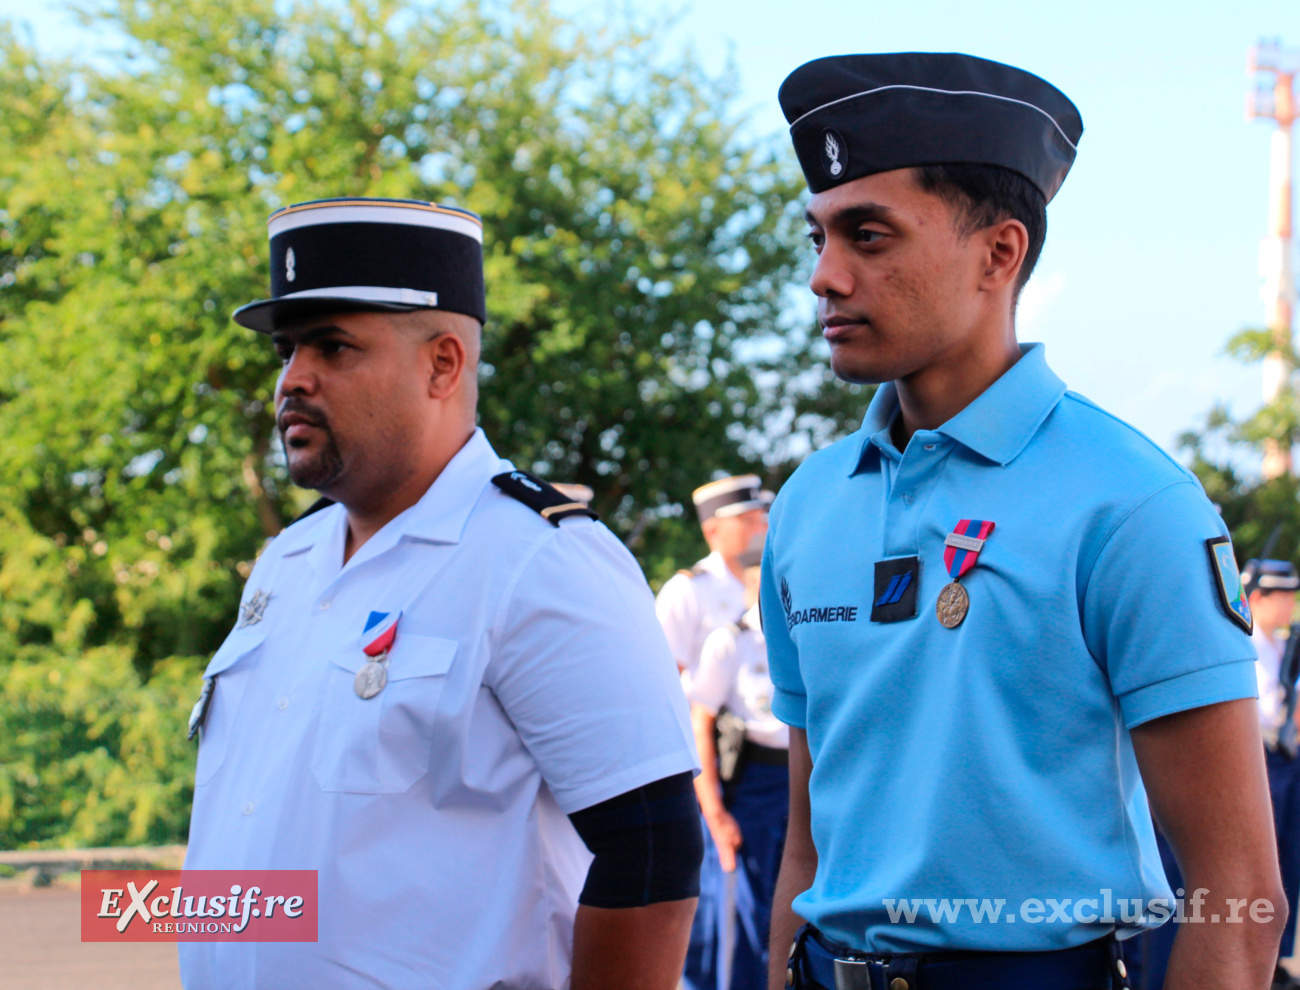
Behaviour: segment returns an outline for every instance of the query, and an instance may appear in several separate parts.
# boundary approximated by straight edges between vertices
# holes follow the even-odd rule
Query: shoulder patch
[[[494,476],[491,480],[501,491],[539,513],[542,517],[558,527],[561,520],[570,516],[583,515],[595,520],[599,518],[596,512],[580,502],[573,501],[548,483],[527,472],[516,470]]]
[[[676,575],[685,577],[689,579],[701,576],[707,572],[698,563],[690,569],[679,569],[676,573]]]
[[[1228,537],[1216,537],[1205,541],[1210,558],[1214,582],[1219,593],[1219,599],[1228,616],[1249,635],[1253,632],[1253,616],[1243,587],[1231,542]]]

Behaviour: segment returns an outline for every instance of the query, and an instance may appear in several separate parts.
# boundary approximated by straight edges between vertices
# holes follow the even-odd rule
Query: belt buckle
[[[835,958],[833,963],[835,982],[835,990],[872,990],[871,968],[872,964],[868,960],[847,958]]]

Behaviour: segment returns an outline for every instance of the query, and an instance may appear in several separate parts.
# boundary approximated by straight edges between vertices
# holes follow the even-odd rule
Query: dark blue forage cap
[[[1079,111],[1064,94],[1039,77],[1014,67],[964,54],[928,53],[836,55],[808,62],[791,73],[780,87],[779,98],[806,181],[814,194],[874,173],[933,164],[978,164],[1000,166],[1023,175],[1051,201],[1074,161],[1083,127]]]
[[[287,322],[320,313],[365,310],[398,311],[437,309],[467,314],[485,323],[486,311],[482,252],[483,226],[480,218],[469,211],[422,201],[367,198],[345,198],[308,202],[285,207],[269,217],[271,297],[240,307],[232,317],[238,324],[268,334]]]

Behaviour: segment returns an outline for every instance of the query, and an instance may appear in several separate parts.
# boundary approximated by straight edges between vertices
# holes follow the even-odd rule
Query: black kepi
[[[267,334],[290,321],[320,313],[364,310],[405,311],[426,308],[462,313],[485,323],[486,311],[482,255],[483,226],[480,217],[469,211],[422,201],[366,198],[338,198],[296,204],[277,211],[268,220],[271,262],[271,298],[244,305],[232,316],[238,324]]]

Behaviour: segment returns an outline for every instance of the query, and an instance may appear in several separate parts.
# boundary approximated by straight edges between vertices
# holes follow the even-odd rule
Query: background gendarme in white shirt
[[[715,715],[724,706],[745,722],[747,739],[760,745],[785,749],[789,747],[789,728],[772,714],[771,705],[774,689],[768,668],[765,642],[761,629],[759,610],[756,605],[745,614],[742,628],[732,624],[720,627],[709,634],[703,645],[699,665],[692,679],[688,698]]]

